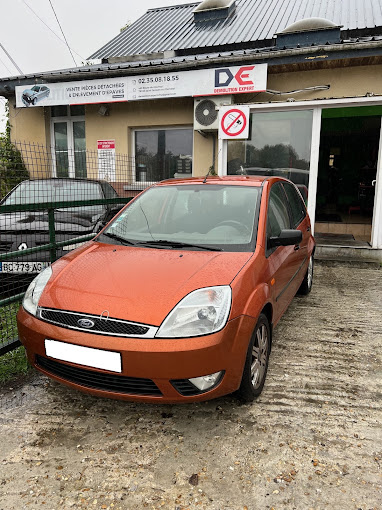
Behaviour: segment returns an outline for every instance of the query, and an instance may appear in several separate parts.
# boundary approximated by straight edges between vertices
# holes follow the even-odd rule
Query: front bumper
[[[242,316],[228,322],[224,329],[217,333],[202,337],[179,339],[164,339],[120,338],[73,331],[52,325],[35,318],[21,308],[17,317],[20,341],[26,348],[29,362],[46,375],[73,388],[95,395],[124,400],[159,403],[176,403],[208,400],[234,392],[240,385],[244,363],[249,341],[257,321],[253,317]],[[58,360],[48,357],[45,351],[45,338],[87,347],[121,353],[122,373],[117,373]],[[223,376],[214,388],[206,392],[190,391],[191,387],[186,381],[191,378],[212,374],[223,370]]]

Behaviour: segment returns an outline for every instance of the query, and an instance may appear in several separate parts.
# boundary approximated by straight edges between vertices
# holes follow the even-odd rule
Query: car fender
[[[243,292],[243,289],[237,289],[233,289],[233,303],[231,313],[231,319],[232,319],[240,315],[245,315],[257,319],[264,307],[271,303],[271,292],[268,284],[264,282],[261,282],[247,293]]]
[[[248,297],[244,312],[246,316],[247,315],[257,319],[265,307],[270,304],[271,298],[270,287],[266,283],[262,283],[258,285]]]

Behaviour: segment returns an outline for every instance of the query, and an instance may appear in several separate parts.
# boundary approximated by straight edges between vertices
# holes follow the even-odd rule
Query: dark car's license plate
[[[49,262],[0,262],[0,273],[38,273],[45,269],[49,264]]]

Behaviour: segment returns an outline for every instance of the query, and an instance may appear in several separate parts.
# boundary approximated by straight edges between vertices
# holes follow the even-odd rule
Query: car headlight
[[[22,304],[23,308],[32,315],[36,316],[38,304],[39,300],[46,285],[52,274],[52,270],[49,265],[45,270],[40,273],[31,283],[28,288],[24,296]]]
[[[210,334],[221,330],[227,322],[231,306],[231,300],[232,294],[230,286],[215,286],[196,290],[192,292],[180,301],[170,313],[164,321],[156,334],[156,337],[171,338],[192,337]]]

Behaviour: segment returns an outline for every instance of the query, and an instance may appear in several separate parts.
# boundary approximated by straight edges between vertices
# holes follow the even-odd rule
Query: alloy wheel
[[[313,261],[312,257],[310,257],[309,262],[307,274],[307,284],[309,289],[310,289],[312,285],[313,275]]]
[[[251,373],[251,382],[254,389],[257,389],[261,384],[265,374],[267,364],[268,350],[268,334],[266,326],[263,323],[258,329],[256,333],[255,340],[252,350]]]

